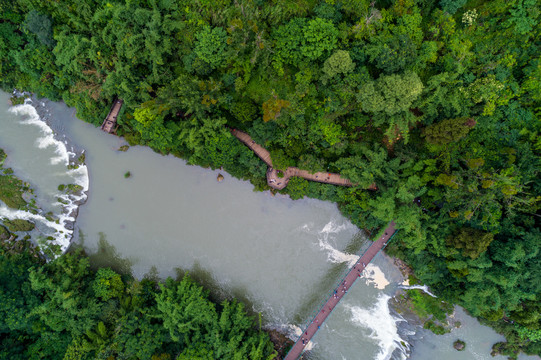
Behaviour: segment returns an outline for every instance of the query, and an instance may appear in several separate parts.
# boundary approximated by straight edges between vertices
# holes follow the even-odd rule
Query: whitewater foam
[[[360,257],[354,254],[350,254],[340,251],[333,246],[332,246],[330,242],[332,238],[331,235],[336,234],[349,228],[354,226],[350,224],[345,223],[338,225],[335,221],[331,220],[330,222],[326,224],[322,230],[318,233],[318,237],[319,245],[321,249],[327,252],[327,257],[330,262],[335,263],[347,263],[348,267],[352,267],[359,259]]]
[[[298,326],[290,324],[288,324],[284,326],[287,337],[294,341],[296,341],[301,337],[303,333],[303,329],[302,329]],[[310,340],[305,346],[305,351],[307,351],[312,350],[315,345],[315,343],[314,342]]]
[[[384,273],[381,268],[374,264],[370,263],[365,267],[365,269],[362,274],[362,278],[366,280],[366,283],[375,287],[380,290],[385,289],[386,286],[390,284],[389,280],[386,277]]]
[[[354,325],[362,327],[370,331],[368,337],[376,341],[380,350],[376,356],[376,360],[390,360],[394,353],[401,359],[406,359],[406,355],[409,350],[409,346],[405,340],[399,336],[397,326],[397,322],[406,320],[395,318],[390,312],[388,304],[389,296],[380,292],[378,296],[377,301],[371,309],[364,309],[358,306],[345,305],[347,309],[351,312],[351,320]]]
[[[399,288],[404,289],[417,289],[421,290],[427,294],[435,298],[437,298],[437,296],[430,292],[427,285],[400,285]]]
[[[35,214],[25,211],[10,209],[4,206],[0,207],[0,216],[11,220],[16,219],[23,219],[35,222],[37,227],[44,235],[54,237],[52,243],[60,246],[63,253],[68,247],[73,234],[72,225],[76,218],[77,211],[79,206],[86,201],[89,184],[88,168],[82,164],[75,168],[69,169],[70,161],[74,162],[76,154],[72,151],[68,151],[67,146],[67,141],[63,142],[55,138],[54,132],[51,128],[39,115],[36,108],[32,104],[32,99],[26,99],[24,104],[14,106],[9,109],[11,113],[22,117],[21,124],[39,127],[41,136],[36,139],[35,146],[40,149],[46,149],[52,147],[54,155],[50,159],[50,165],[63,165],[67,174],[73,179],[73,183],[80,186],[83,189],[76,194],[60,192],[53,194],[53,198],[62,200],[51,205],[60,205],[62,209],[60,213],[55,214],[57,220],[51,221],[39,214]],[[53,234],[50,230],[54,230]]]

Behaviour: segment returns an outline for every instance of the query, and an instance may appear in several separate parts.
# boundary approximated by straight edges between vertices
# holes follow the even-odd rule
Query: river
[[[88,199],[80,208],[73,232],[75,242],[84,246],[96,266],[111,266],[140,278],[145,275],[163,278],[187,272],[210,288],[216,298],[236,296],[255,313],[261,313],[265,327],[295,334],[325,298],[357,254],[368,246],[367,237],[340,214],[335,204],[311,199],[293,201],[285,196],[271,196],[270,192],[254,192],[251,183],[233,178],[226,173],[187,165],[182,159],[160,155],[145,147],[131,147],[125,152],[116,150],[126,142],[75,118],[74,110],[62,104],[41,100],[10,108],[8,102],[9,94],[0,93],[0,145],[8,154],[8,164],[20,178],[30,183],[37,191],[37,203],[45,211],[52,211],[66,223],[63,229],[56,229],[57,241],[66,247],[66,238],[72,235],[68,210],[55,201],[60,183],[76,183],[88,190]],[[314,338],[313,348],[308,358],[325,360],[344,359],[354,360],[415,359],[492,359],[489,354],[492,344],[504,338],[459,310],[455,314],[464,326],[444,336],[436,336],[408,324],[389,310],[388,301],[396,292],[403,279],[391,258],[379,253],[370,265],[366,276],[358,281]],[[65,166],[84,150],[87,165],[74,171]],[[459,337],[467,342],[466,351],[458,353],[451,345]],[[55,141],[46,141],[49,125],[58,135]],[[0,204],[0,216],[14,213]],[[217,182],[219,172],[225,181]],[[32,111],[36,107],[40,120]],[[40,230],[47,232],[45,223]]]

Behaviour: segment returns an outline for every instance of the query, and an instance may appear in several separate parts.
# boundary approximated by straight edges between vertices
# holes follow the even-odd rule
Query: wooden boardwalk
[[[273,168],[272,160],[269,151],[257,143],[247,134],[241,131],[232,128],[231,133],[247,146],[270,167],[267,171],[267,184],[272,188],[280,190],[286,187],[291,177],[295,176],[303,178],[307,180],[330,184],[342,186],[353,186],[354,184],[349,180],[340,176],[340,174],[321,172],[311,173],[308,171],[299,169],[295,167],[288,167],[284,172]],[[375,185],[371,185],[370,189],[375,189]]]
[[[361,275],[367,264],[370,263],[375,256],[389,241],[396,231],[394,221],[391,221],[383,233],[369,248],[360,258],[356,264],[352,267],[330,297],[312,320],[288,353],[284,360],[295,360],[299,358],[304,351],[309,342],[326,319],[339,302],[346,294],[348,290]]]
[[[105,119],[101,127],[102,130],[106,132],[111,133],[116,129],[116,124],[118,115],[121,109],[123,102],[124,101],[120,99],[116,99],[113,104],[111,108],[109,113]]]

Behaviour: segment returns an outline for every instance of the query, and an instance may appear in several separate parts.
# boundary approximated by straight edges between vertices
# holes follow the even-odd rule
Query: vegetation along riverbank
[[[249,179],[259,191],[268,189],[265,175],[267,166],[229,132],[228,128],[240,129],[270,151],[276,170],[294,167],[312,172],[339,173],[356,186],[340,187],[292,177],[283,192],[296,199],[306,196],[336,202],[344,214],[360,227],[375,231],[394,219],[400,232],[386,250],[409,263],[416,277],[442,299],[461,306],[508,338],[493,350],[514,358],[521,351],[538,355],[541,351],[541,263],[539,259],[540,149],[541,80],[540,7],[535,0],[345,1],[163,1],[139,2],[89,0],[84,2],[0,1],[0,83],[5,90],[22,89],[77,107],[77,117],[100,126],[114,98],[124,99],[117,132],[133,144],[148,145],[158,152],[174,154],[202,167],[223,168],[236,177]],[[377,191],[364,190],[377,183]]]
[[[216,304],[209,300],[207,292],[187,275],[178,280],[169,279],[162,284],[150,279],[137,280],[129,276],[122,276],[109,268],[101,268],[96,271],[90,269],[88,258],[80,251],[69,252],[51,262],[42,261],[33,245],[25,240],[15,242],[1,242],[0,247],[0,313],[2,317],[0,324],[0,359],[102,359],[111,358],[164,360],[175,359],[276,359],[274,348],[268,334],[256,328],[254,320],[247,315],[242,304],[226,301]]]

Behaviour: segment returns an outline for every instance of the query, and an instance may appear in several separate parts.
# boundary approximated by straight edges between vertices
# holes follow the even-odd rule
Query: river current
[[[170,156],[162,156],[145,147],[131,147],[125,152],[117,151],[126,142],[77,119],[73,110],[60,103],[34,99],[23,105],[8,106],[9,94],[0,93],[0,146],[8,155],[6,166],[13,168],[15,174],[36,189],[36,202],[42,213],[36,215],[9,210],[0,201],[0,218],[27,218],[36,222],[38,231],[43,237],[51,235],[64,250],[72,243],[84,246],[96,266],[110,266],[138,277],[149,276],[163,278],[187,272],[208,287],[216,298],[238,297],[254,313],[261,313],[265,327],[280,330],[294,337],[328,294],[360,252],[368,246],[366,235],[342,216],[334,204],[311,199],[293,201],[285,196],[271,196],[270,192],[254,192],[251,183],[233,178],[226,173],[187,165],[183,160]],[[446,336],[437,336],[406,322],[389,308],[388,301],[396,292],[404,279],[390,258],[380,253],[316,335],[308,358],[325,360],[448,359],[490,359],[491,344],[504,338],[458,309],[455,315],[463,325]],[[70,183],[82,186],[86,194],[74,198],[59,193],[58,185]],[[84,152],[86,165],[72,170],[67,167]],[[465,352],[454,351],[451,343],[459,338],[467,342]],[[58,222],[45,219],[45,212],[52,212]],[[224,181],[216,182],[218,173],[224,175]]]

